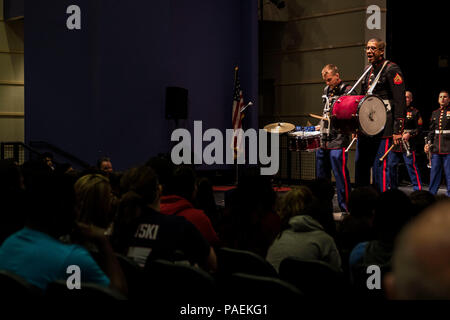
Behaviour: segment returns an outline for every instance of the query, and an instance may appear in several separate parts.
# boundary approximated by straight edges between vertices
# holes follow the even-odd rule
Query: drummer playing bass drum
[[[379,79],[372,93],[380,97],[385,103],[387,112],[386,115],[386,124],[384,128],[378,135],[370,137],[362,134],[358,134],[358,139],[355,160],[355,181],[357,186],[370,185],[370,168],[373,167],[373,181],[376,187],[382,192],[386,191],[390,186],[388,170],[388,158],[382,157],[389,149],[392,143],[401,144],[401,139],[408,140],[410,136],[407,134],[403,135],[405,117],[406,113],[405,98],[405,86],[402,72],[397,64],[388,61],[384,58],[385,42],[377,38],[373,38],[368,41],[365,49],[366,55],[370,64],[367,68],[373,67],[364,77],[361,84],[362,94],[366,94],[368,90],[373,84],[374,80],[381,71]],[[379,161],[381,157],[384,161]]]
[[[335,129],[331,127],[328,134],[322,134],[321,148],[316,150],[316,174],[317,178],[323,178],[331,181],[331,169],[336,179],[336,190],[339,206],[342,211],[348,212],[348,200],[351,186],[349,173],[347,167],[348,155],[345,150],[349,144],[349,136],[340,133]],[[329,101],[328,105],[331,107],[333,101],[350,90],[352,86],[343,83],[340,77],[338,67],[332,64],[328,64],[322,70],[322,77],[326,84],[323,95],[327,97]],[[316,130],[320,130],[324,133],[324,127],[328,128],[330,125],[329,121],[321,120],[320,125],[316,126]],[[324,113],[328,112],[324,109]]]

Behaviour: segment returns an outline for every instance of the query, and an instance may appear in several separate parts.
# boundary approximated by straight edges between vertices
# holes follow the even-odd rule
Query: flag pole
[[[236,145],[235,146],[233,142],[233,151],[235,163],[235,186],[239,185],[238,184],[239,177],[238,166],[237,154]],[[238,72],[239,69],[238,66],[235,66],[234,83],[236,84]]]

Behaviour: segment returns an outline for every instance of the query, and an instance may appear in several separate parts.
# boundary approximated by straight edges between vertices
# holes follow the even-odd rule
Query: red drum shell
[[[358,107],[360,102],[364,97],[363,95],[350,95],[348,96],[342,96],[337,99],[333,104],[332,109],[332,114],[336,119],[341,120],[350,120],[357,115],[358,111]]]

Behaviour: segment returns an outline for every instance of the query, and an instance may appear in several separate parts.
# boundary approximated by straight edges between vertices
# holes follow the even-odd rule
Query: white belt
[[[450,130],[435,130],[435,134],[450,134]]]
[[[384,105],[385,103],[386,109],[387,111],[391,111],[391,106],[389,100],[383,100]]]
[[[404,132],[407,133],[413,132],[416,130],[414,129],[405,129]]]

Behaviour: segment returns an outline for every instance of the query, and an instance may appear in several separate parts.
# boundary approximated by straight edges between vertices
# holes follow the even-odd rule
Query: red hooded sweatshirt
[[[160,212],[167,215],[172,215],[183,216],[187,220],[191,222],[201,233],[204,237],[210,244],[210,245],[214,246],[219,244],[219,239],[214,229],[208,216],[201,210],[194,208],[190,202],[184,198],[174,195],[170,195],[161,197]]]

